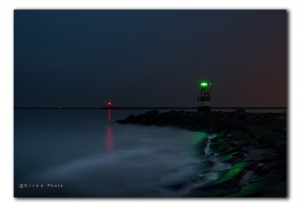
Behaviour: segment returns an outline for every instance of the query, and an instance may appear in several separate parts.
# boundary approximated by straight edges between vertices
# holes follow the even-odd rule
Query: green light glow
[[[229,181],[233,179],[242,173],[242,172],[246,166],[250,165],[250,163],[242,162],[235,164],[224,176],[224,177],[216,182],[216,184],[223,183]]]
[[[202,87],[207,87],[208,85],[208,83],[206,82],[201,82],[200,85]]]
[[[198,144],[202,142],[206,141],[207,137],[207,133],[203,132],[204,131],[200,131],[196,133],[194,139],[191,140],[189,147],[191,151],[191,152],[195,152]]]

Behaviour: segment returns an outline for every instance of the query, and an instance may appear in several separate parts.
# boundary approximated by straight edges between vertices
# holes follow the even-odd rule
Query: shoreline
[[[287,197],[287,120],[286,113],[246,113],[243,109],[239,109],[233,112],[187,112],[182,110],[178,111],[160,112],[156,109],[136,116],[132,115],[122,120],[116,121],[120,124],[131,124],[165,126],[178,127],[184,129],[195,131],[204,131],[210,134],[218,134],[214,137],[208,136],[201,138],[195,146],[195,156],[199,159],[199,163],[195,167],[195,176],[185,182],[170,186],[164,186],[166,189],[176,191],[183,191],[188,188],[192,189],[182,196],[187,197],[279,197],[283,198]]]

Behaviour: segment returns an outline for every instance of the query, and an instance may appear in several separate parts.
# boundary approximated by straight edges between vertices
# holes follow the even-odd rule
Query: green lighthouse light
[[[206,82],[201,82],[200,85],[202,87],[207,87],[208,85],[208,83]]]

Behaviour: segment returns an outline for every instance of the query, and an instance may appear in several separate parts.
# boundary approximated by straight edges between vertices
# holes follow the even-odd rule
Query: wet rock
[[[209,143],[209,149],[214,152],[220,152],[225,151],[231,149],[231,146],[229,141],[225,139],[219,139],[219,140],[212,142]]]
[[[256,166],[254,170],[255,172],[255,174],[259,175],[263,175],[268,173],[270,169],[262,163],[258,163],[258,165]]]
[[[261,181],[253,183],[243,186],[239,192],[231,194],[226,195],[226,197],[257,197],[262,195],[264,187],[267,183],[266,181]]]
[[[240,130],[235,130],[231,132],[230,133],[231,136],[229,138],[231,143],[235,146],[240,146],[251,145],[255,145],[259,142],[251,136],[252,135],[248,133]]]
[[[241,119],[243,119],[245,117],[246,113],[244,109],[239,109],[235,110],[232,114],[232,118],[236,118],[234,117]]]
[[[231,187],[237,185],[239,181],[243,176],[246,171],[245,172],[245,167],[249,165],[250,163],[245,162],[241,162],[236,164],[229,170],[228,170],[226,174],[220,179],[216,181],[213,185],[221,187]]]
[[[270,169],[274,170],[272,169],[279,169],[281,168],[286,169],[286,165],[287,165],[286,159],[285,159],[282,158],[278,159],[271,161],[267,163],[266,162],[266,167],[267,165]]]
[[[238,193],[241,189],[242,188],[238,185],[233,185],[235,186],[230,186],[232,187],[224,189],[225,191],[225,197],[227,194],[231,194]]]
[[[195,111],[194,116],[195,121],[200,122],[204,120],[205,118],[205,114],[201,112],[196,112]]]
[[[178,111],[177,113],[179,117],[179,118],[183,118],[186,117],[187,113],[186,111],[182,110]]]
[[[152,120],[151,118],[144,115],[145,114],[142,114],[135,116],[132,120],[131,122],[137,124],[147,125],[151,125],[152,124]]]
[[[285,137],[286,136],[282,135],[275,131],[264,126],[257,126],[257,127],[250,129],[249,128],[249,132],[261,145],[268,146],[274,146],[274,142]]]
[[[231,140],[231,144],[234,146],[244,146],[250,143],[246,140],[244,139],[233,139],[235,140]]]
[[[159,114],[159,112],[156,108],[156,110],[153,110],[145,113],[144,116],[148,117],[152,117]]]
[[[198,131],[202,131],[203,130],[203,126],[201,124],[197,123],[196,122],[193,126],[193,130]]]
[[[230,124],[227,122],[221,121],[219,121],[215,123],[209,130],[209,131],[217,133],[226,131],[230,128]]]
[[[123,120],[117,120],[118,123],[122,124],[126,124],[130,123],[134,120],[135,116],[133,114],[129,116]]]
[[[283,118],[283,117],[279,115],[280,116],[276,115],[272,115],[274,116],[268,117],[268,118],[264,120],[263,124],[265,127],[270,129],[274,131],[283,132],[282,130],[279,129],[285,129],[282,127],[286,125],[286,118]]]
[[[241,149],[241,147],[231,147],[231,148],[225,151],[218,153],[215,154],[219,156],[224,156],[236,153],[243,152]]]
[[[261,149],[252,149],[248,150],[248,156],[249,154],[248,160],[260,161],[273,160],[278,158],[278,154],[277,156],[275,149],[271,148],[263,148]]]
[[[246,157],[244,153],[238,150],[237,151],[229,153],[221,154],[223,155],[218,155],[218,159],[223,162],[235,163],[240,162],[244,160],[245,160]]]
[[[266,185],[264,189],[263,188],[262,196],[269,197],[277,197],[275,198],[282,197],[287,197],[287,184],[286,182],[283,182],[279,183],[271,185]]]
[[[240,187],[241,186],[245,186],[243,185],[249,184],[249,182],[252,177],[254,173],[254,171],[250,170],[246,172],[243,176],[239,182]]]
[[[210,141],[211,143],[215,143],[221,140],[230,140],[228,139],[226,134],[224,135],[225,134],[221,134],[219,135],[218,135],[214,137],[210,138]]]
[[[286,137],[282,137],[278,139],[273,142],[275,147],[278,148],[286,148],[287,144],[287,142]]]

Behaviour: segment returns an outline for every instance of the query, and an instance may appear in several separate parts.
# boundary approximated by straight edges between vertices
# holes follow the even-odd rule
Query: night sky
[[[92,10],[78,11],[16,10],[14,18],[14,96],[15,106],[29,107],[40,106],[44,107],[55,106],[92,107],[102,107],[109,98],[117,106],[196,106],[197,88],[201,79],[209,79],[213,82],[212,106],[270,106],[274,107],[287,106],[287,12],[283,10],[256,11],[196,10],[185,11],[167,10],[145,10],[128,11],[124,10]]]

